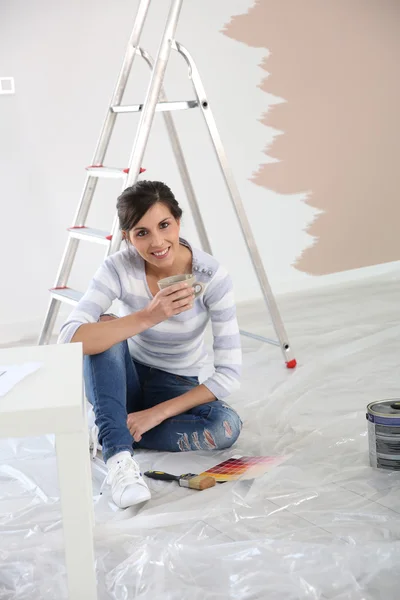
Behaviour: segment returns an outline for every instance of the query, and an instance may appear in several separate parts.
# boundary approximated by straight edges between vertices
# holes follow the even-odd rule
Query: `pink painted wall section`
[[[306,203],[322,211],[306,231],[315,237],[315,244],[304,251],[293,266],[315,276],[400,260],[400,69],[400,0],[259,0],[246,14],[234,17],[224,30],[226,35],[249,46],[265,47],[270,53],[261,66],[268,74],[259,85],[266,92],[282,98],[287,102],[276,105],[261,118],[263,123],[282,132],[265,151],[280,162],[255,166],[254,183],[284,194],[308,192]]]

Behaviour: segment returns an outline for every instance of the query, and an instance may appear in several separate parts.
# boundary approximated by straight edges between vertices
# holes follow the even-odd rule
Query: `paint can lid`
[[[394,398],[392,399],[383,400],[370,403],[367,407],[368,412],[373,414],[380,415],[387,415],[396,416],[400,418],[400,398]]]

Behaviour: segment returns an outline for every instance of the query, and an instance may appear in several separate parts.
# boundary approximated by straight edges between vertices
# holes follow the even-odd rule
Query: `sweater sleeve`
[[[210,316],[212,326],[214,358],[214,374],[202,383],[220,400],[221,400],[240,387],[242,357],[240,335],[236,315],[236,309],[231,278],[224,267],[220,266],[206,290],[204,300]]]
[[[69,316],[66,322],[62,325],[58,339],[58,343],[70,343],[77,329],[83,324],[92,323],[97,322],[102,314],[110,307],[114,300],[121,297],[121,286],[118,274],[110,258],[107,258],[97,271],[95,275],[91,281],[87,290],[72,312]]]

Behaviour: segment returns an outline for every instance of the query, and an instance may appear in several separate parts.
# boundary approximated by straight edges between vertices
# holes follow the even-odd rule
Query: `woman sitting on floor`
[[[59,343],[79,342],[83,343],[85,388],[87,397],[94,409],[103,456],[109,470],[107,480],[111,487],[112,497],[117,506],[124,508],[149,499],[150,492],[133,457],[134,448],[143,448],[163,451],[216,450],[230,447],[238,438],[242,424],[238,415],[223,399],[239,387],[241,364],[241,347],[231,280],[226,270],[210,255],[193,247],[179,236],[182,212],[170,188],[161,182],[141,181],[122,192],[117,203],[118,216],[126,248],[108,257],[96,273],[88,289],[61,329]],[[214,341],[214,373],[200,385],[198,375],[205,362],[204,331],[211,318]],[[159,291],[158,281],[168,276],[193,273],[204,286],[204,293],[195,298],[193,288],[181,282]],[[120,301],[119,319],[105,314],[115,299]]]

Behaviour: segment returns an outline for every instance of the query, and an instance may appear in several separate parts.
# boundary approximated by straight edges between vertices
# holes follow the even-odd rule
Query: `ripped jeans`
[[[106,462],[114,454],[126,450],[132,453],[134,448],[140,448],[171,452],[195,450],[219,450],[232,446],[239,436],[242,424],[238,415],[230,406],[219,400],[200,405],[184,413],[168,419],[144,434],[140,442],[134,442],[127,426],[127,414],[149,408],[180,395],[199,385],[198,377],[180,376],[139,364],[132,359],[128,349],[128,345],[125,340],[102,353],[84,357],[84,376],[86,396],[93,406],[99,433],[99,440],[102,445],[103,457]]]

